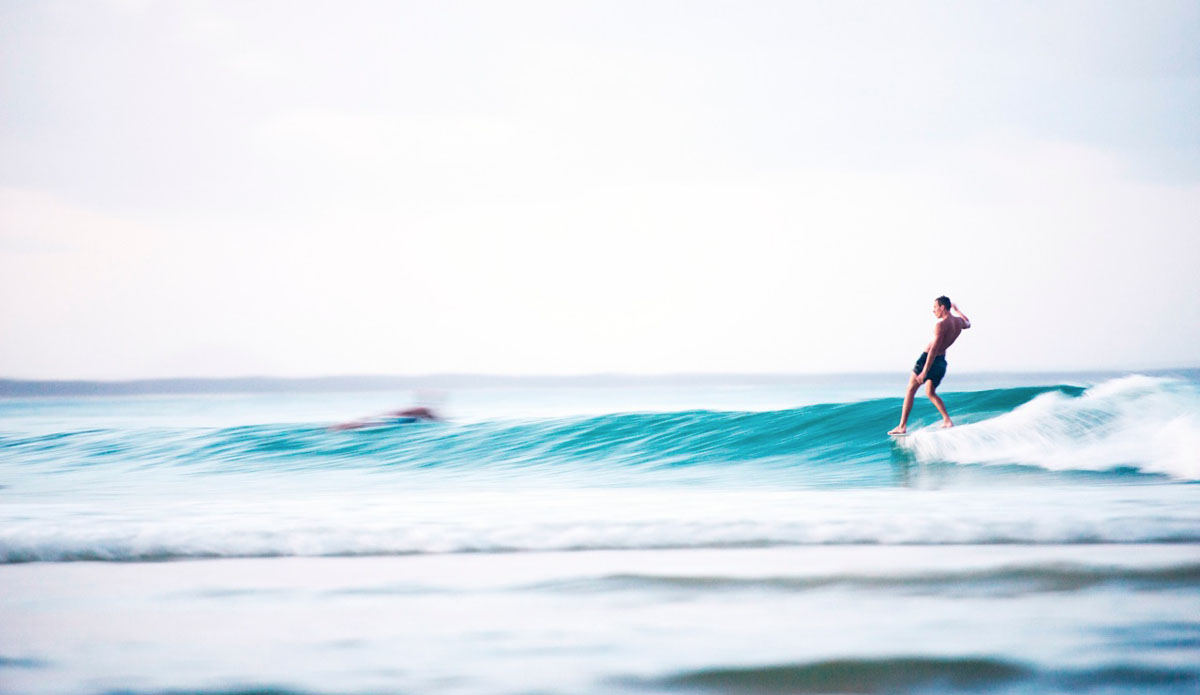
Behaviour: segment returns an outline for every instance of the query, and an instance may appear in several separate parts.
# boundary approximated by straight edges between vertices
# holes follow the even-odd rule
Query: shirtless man
[[[903,405],[901,418],[899,426],[889,432],[889,436],[906,434],[906,427],[916,391],[922,383],[926,383],[928,396],[943,417],[942,428],[950,428],[953,424],[943,401],[936,393],[936,389],[945,375],[947,364],[944,353],[954,342],[963,330],[972,327],[969,319],[945,296],[940,296],[934,301],[933,312],[938,319],[933,339],[918,359],[913,369],[913,374],[910,378]],[[951,311],[956,312],[958,316],[951,315]]]

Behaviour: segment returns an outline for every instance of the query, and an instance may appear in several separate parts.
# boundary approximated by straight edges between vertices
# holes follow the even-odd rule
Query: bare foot
[[[941,429],[947,429],[955,426],[951,420],[947,419],[942,422]]]
[[[902,425],[895,428],[887,433],[889,435],[895,435],[906,434],[906,427]]]

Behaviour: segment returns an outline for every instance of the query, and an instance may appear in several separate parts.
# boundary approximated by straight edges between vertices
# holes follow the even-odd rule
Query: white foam
[[[780,490],[620,489],[465,491],[376,490],[345,497],[334,495],[269,499],[232,497],[220,500],[144,499],[108,509],[86,504],[13,503],[0,510],[0,563],[75,560],[135,560],[217,557],[430,554],[446,553],[864,544],[897,545],[1197,542],[1200,538],[1200,490],[1191,485],[1027,487],[1029,486],[949,489]]]
[[[959,426],[947,431],[918,431],[900,443],[922,461],[942,461],[967,464],[1016,464],[1037,466],[1052,470],[1109,470],[1125,466],[1182,480],[1200,480],[1200,395],[1192,385],[1181,381],[1137,375],[1103,382],[1076,398],[1057,392],[1043,394],[1008,413],[981,422]]]

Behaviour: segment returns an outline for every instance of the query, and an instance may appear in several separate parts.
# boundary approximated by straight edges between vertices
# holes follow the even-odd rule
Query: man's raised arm
[[[969,319],[957,306],[957,305],[952,303],[951,308],[956,313],[962,318],[965,323],[964,328],[971,328],[971,323]]]

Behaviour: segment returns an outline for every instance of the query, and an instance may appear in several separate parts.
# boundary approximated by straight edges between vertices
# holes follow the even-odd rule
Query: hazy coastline
[[[903,372],[873,372],[814,374],[792,373],[702,373],[642,374],[606,373],[567,375],[436,374],[422,375],[345,375],[310,377],[282,377],[260,376],[210,378],[188,377],[122,380],[69,380],[0,378],[0,397],[22,397],[284,393],[383,391],[414,389],[497,388],[552,388],[654,386],[748,386],[777,385],[822,387],[877,382]],[[1087,384],[1134,373],[1152,376],[1195,378],[1200,375],[1200,366],[1135,370],[1039,371],[980,371],[955,374],[959,388],[973,388],[978,381],[1001,379],[1012,385],[1058,383],[1065,379],[1074,383]]]

